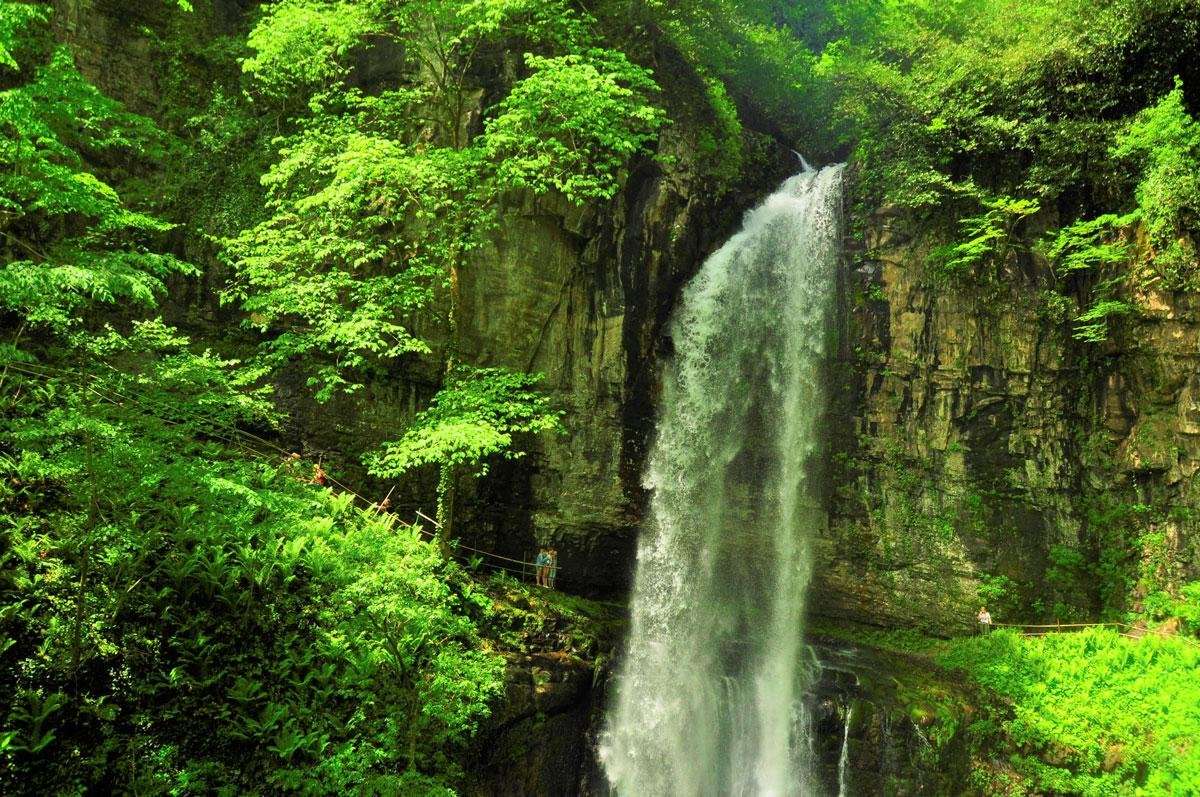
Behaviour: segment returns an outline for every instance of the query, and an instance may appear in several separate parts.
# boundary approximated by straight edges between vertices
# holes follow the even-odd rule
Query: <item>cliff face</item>
[[[670,344],[663,331],[678,292],[709,254],[735,230],[744,212],[798,167],[792,154],[751,132],[747,140],[762,145],[761,156],[751,162],[740,185],[719,193],[709,190],[695,173],[687,138],[695,133],[683,122],[665,135],[659,154],[678,157],[667,165],[644,160],[633,169],[623,191],[606,207],[579,207],[557,198],[517,193],[504,197],[499,228],[459,277],[458,352],[466,362],[545,374],[544,384],[564,413],[565,434],[530,441],[529,455],[514,462],[496,462],[486,480],[460,480],[456,516],[457,532],[467,545],[530,562],[539,545],[554,544],[559,548],[559,583],[564,589],[595,595],[620,595],[632,574],[633,548],[645,498],[641,486],[642,464],[653,434],[660,363]],[[357,454],[399,436],[421,404],[436,390],[437,370],[407,369],[388,382],[369,385],[364,395],[319,407],[303,396],[301,385],[281,385],[280,399],[293,421],[288,433],[302,447],[327,451],[326,460],[368,494],[388,492],[392,484],[375,484],[358,469]],[[393,504],[403,511],[419,506],[432,515],[433,484],[410,481],[393,493]],[[684,105],[697,99],[677,85],[666,91],[673,102]]]
[[[969,626],[980,602],[1025,614],[1064,618],[1134,605],[1156,590],[1170,591],[1197,573],[1198,555],[1195,514],[1200,447],[1197,412],[1200,318],[1194,297],[1149,291],[1133,296],[1140,313],[1101,345],[1074,340],[1070,321],[1048,304],[1047,293],[1029,273],[1045,272],[1045,263],[1010,261],[1000,283],[989,288],[936,285],[924,265],[931,243],[919,226],[897,214],[880,213],[866,223],[865,248],[846,275],[846,316],[836,392],[832,521],[820,540],[813,609],[822,614],[885,625],[918,626],[946,634]]]
[[[566,435],[541,441],[530,468],[509,469],[507,477],[485,486],[472,532],[487,548],[515,555],[540,542],[557,542],[565,587],[606,593],[626,586],[643,499],[640,483],[642,464],[653,429],[663,328],[679,288],[740,220],[741,211],[785,176],[791,165],[782,149],[748,178],[744,187],[720,203],[688,184],[689,175],[648,165],[634,174],[611,208],[585,212],[551,202],[518,197],[506,210],[503,231],[464,278],[464,352],[473,361],[543,372],[565,411]]]
[[[464,360],[482,366],[502,365],[542,373],[565,413],[566,435],[533,442],[531,455],[516,463],[498,463],[487,481],[461,483],[457,518],[466,544],[522,559],[540,544],[555,543],[560,550],[560,581],[567,589],[610,594],[623,590],[630,576],[633,544],[642,506],[641,465],[653,428],[659,357],[666,345],[661,332],[681,285],[736,227],[743,212],[799,167],[793,154],[763,133],[747,130],[732,152],[741,161],[740,177],[729,185],[713,175],[723,170],[701,161],[696,142],[712,125],[704,80],[661,40],[648,45],[672,124],[663,134],[656,157],[633,164],[623,191],[607,205],[579,207],[558,198],[515,193],[503,198],[501,222],[490,243],[460,274],[459,350]],[[55,33],[72,46],[84,74],[135,110],[161,118],[164,104],[159,65],[174,53],[175,27],[190,26],[186,36],[202,41],[245,28],[253,0],[224,0],[196,4],[195,15],[181,15],[164,2],[134,9],[106,0],[56,0]],[[441,375],[437,365],[407,363],[355,396],[317,406],[301,383],[282,379],[277,402],[290,417],[284,443],[322,456],[330,472],[365,495],[385,494],[393,485],[372,482],[361,469],[360,454],[400,435],[416,411],[436,391]],[[200,338],[227,334],[235,320],[216,306],[211,287],[187,287],[169,300],[165,313]],[[498,87],[514,79],[520,53],[500,50],[484,59],[463,125],[473,127]],[[400,484],[392,504],[407,514],[419,506],[432,515],[433,483]],[[367,83],[390,74],[383,51],[364,68]],[[200,74],[207,66],[204,58],[181,56],[179,61]],[[426,329],[428,336],[444,345],[444,333]],[[221,269],[217,263],[200,263],[208,272]],[[205,246],[184,245],[208,257]]]
[[[148,0],[131,4],[122,0],[52,0],[53,11],[52,22],[56,38],[71,47],[80,70],[101,90],[125,103],[134,112],[157,116],[164,108],[164,82],[169,79],[168,73],[198,66],[185,60],[172,61],[171,36],[176,29],[186,28],[196,40],[233,33],[244,20],[247,13],[259,0],[216,0],[195,3],[192,12],[182,15],[172,8],[175,0]]]

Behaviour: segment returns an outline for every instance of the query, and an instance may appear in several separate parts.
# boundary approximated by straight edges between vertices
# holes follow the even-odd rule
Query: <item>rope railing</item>
[[[532,574],[533,570],[519,570],[503,565],[482,561],[479,565],[493,570],[510,573],[520,576],[522,580]],[[418,522],[409,526],[421,535],[429,538],[430,542],[436,541],[436,534],[425,530]],[[449,552],[452,557],[469,565],[473,564],[470,557],[458,551],[457,546]],[[500,558],[496,555],[484,552],[485,555]],[[532,569],[534,565],[527,563]],[[521,560],[509,560],[518,562]]]
[[[536,563],[513,558],[471,547],[461,543],[456,543],[455,547],[459,549],[473,552],[496,559],[531,567],[536,567]],[[418,509],[415,514],[419,517],[433,524],[436,528],[441,529],[441,524]],[[563,568],[556,566],[556,569],[561,571]]]
[[[1084,628],[1108,626],[1114,626],[1133,627],[1122,623],[1112,622],[1086,623],[1070,623],[1036,624],[996,623],[991,623],[998,627],[1052,629],[1061,629]]]
[[[990,625],[999,628],[1020,629],[1022,636],[1043,636],[1054,633],[1081,631],[1090,628],[1117,628],[1119,636],[1130,639],[1139,640],[1149,637],[1173,638],[1195,647],[1200,647],[1200,642],[1180,634],[1172,634],[1168,636],[1157,634],[1149,629],[1121,622],[1031,624],[1009,623],[994,623]]]

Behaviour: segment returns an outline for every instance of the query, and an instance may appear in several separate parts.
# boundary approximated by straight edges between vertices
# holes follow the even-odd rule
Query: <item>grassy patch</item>
[[[933,685],[948,676],[970,690],[980,687],[978,705],[968,710],[968,736],[975,760],[973,785],[983,793],[1111,795],[1200,794],[1200,648],[1176,637],[1149,637],[1133,640],[1105,628],[1027,638],[1010,631],[949,640],[928,637],[912,630],[889,630],[815,622],[810,630],[815,636],[846,641],[888,652],[930,661],[930,672],[942,674],[920,682],[900,678],[915,720],[922,724],[918,711],[942,707]],[[935,726],[953,728],[958,722],[942,719]]]
[[[1025,637],[1008,632],[958,640],[937,656],[938,664],[960,670],[1011,704],[1012,716],[1000,725],[1011,748],[1011,764],[1034,783],[1036,791],[1090,795],[1141,794],[1196,794],[1200,787],[1200,649],[1178,639],[1149,637],[1133,641],[1107,629],[1090,629],[1080,633]]]

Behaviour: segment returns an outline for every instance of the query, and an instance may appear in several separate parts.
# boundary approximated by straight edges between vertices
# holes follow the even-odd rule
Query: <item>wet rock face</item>
[[[511,663],[506,673],[506,691],[495,712],[477,736],[469,766],[471,781],[463,793],[491,797],[534,795],[553,797],[577,794],[580,781],[591,760],[587,731],[594,707],[593,672],[589,663],[563,656],[539,655],[524,661]]]
[[[1073,339],[1070,313],[1054,312],[1035,273],[1046,264],[1011,262],[994,285],[938,286],[925,267],[933,236],[903,215],[884,211],[868,220],[865,251],[851,252],[843,281],[842,347],[835,367],[830,526],[819,538],[813,602],[819,614],[881,625],[918,626],[941,634],[967,630],[980,603],[987,601],[1000,614],[1087,616],[1107,603],[1134,602],[1139,559],[1162,561],[1157,586],[1168,589],[1198,575],[1200,538],[1196,526],[1200,377],[1200,309],[1194,296],[1148,293],[1136,298],[1142,312],[1102,345]],[[1122,573],[1103,585],[1090,574],[1105,549],[1131,549],[1115,568]]]
[[[969,794],[968,782],[971,768],[971,754],[964,729],[974,710],[970,696],[953,685],[954,679],[930,670],[928,662],[826,640],[815,645],[820,670],[806,700],[813,722],[815,776],[825,795],[862,795]]]
[[[663,330],[679,289],[740,218],[740,209],[753,203],[758,186],[765,191],[786,172],[787,163],[779,163],[777,170],[721,208],[680,186],[681,177],[645,163],[632,174],[626,189],[608,208],[584,210],[556,200],[512,197],[504,209],[504,228],[463,277],[463,356],[472,361],[546,373],[546,383],[565,412],[566,435],[540,440],[527,466],[507,470],[507,477],[484,486],[469,527],[476,544],[518,558],[544,541],[558,544],[563,588],[597,594],[621,592],[631,576],[634,543],[645,497],[640,484],[642,466],[653,431]]]
[[[565,435],[536,440],[530,456],[515,466],[498,469],[464,510],[461,527],[475,546],[518,558],[528,557],[541,544],[555,544],[559,551],[559,583],[564,589],[596,595],[622,594],[632,575],[635,540],[646,498],[640,483],[657,413],[660,367],[671,346],[664,331],[680,290],[706,259],[737,227],[744,213],[798,168],[794,154],[761,134],[748,132],[746,168],[738,185],[716,192],[701,174],[692,139],[697,133],[695,107],[706,107],[703,84],[677,54],[664,50],[654,56],[668,114],[677,121],[664,134],[658,150],[668,165],[645,158],[633,164],[623,190],[607,205],[574,206],[560,197],[504,196],[501,228],[461,276],[460,350],[467,361],[542,373],[564,414]]]
[[[230,34],[246,24],[247,15],[262,0],[206,0],[193,4],[193,11],[185,13],[175,6],[174,0],[50,0],[53,7],[52,25],[56,39],[71,46],[79,69],[105,93],[120,100],[133,111],[153,116],[163,109],[163,80],[166,76],[170,55],[164,48],[164,35],[178,25],[187,29],[197,38]],[[177,70],[185,67],[177,63],[172,66]]]

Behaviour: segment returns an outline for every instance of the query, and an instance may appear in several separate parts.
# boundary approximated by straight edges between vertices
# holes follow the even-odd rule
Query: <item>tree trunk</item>
[[[449,543],[451,538],[454,511],[455,491],[455,467],[450,464],[441,464],[439,468],[437,514],[437,520],[438,524],[437,535],[443,554],[449,555],[450,551]]]

